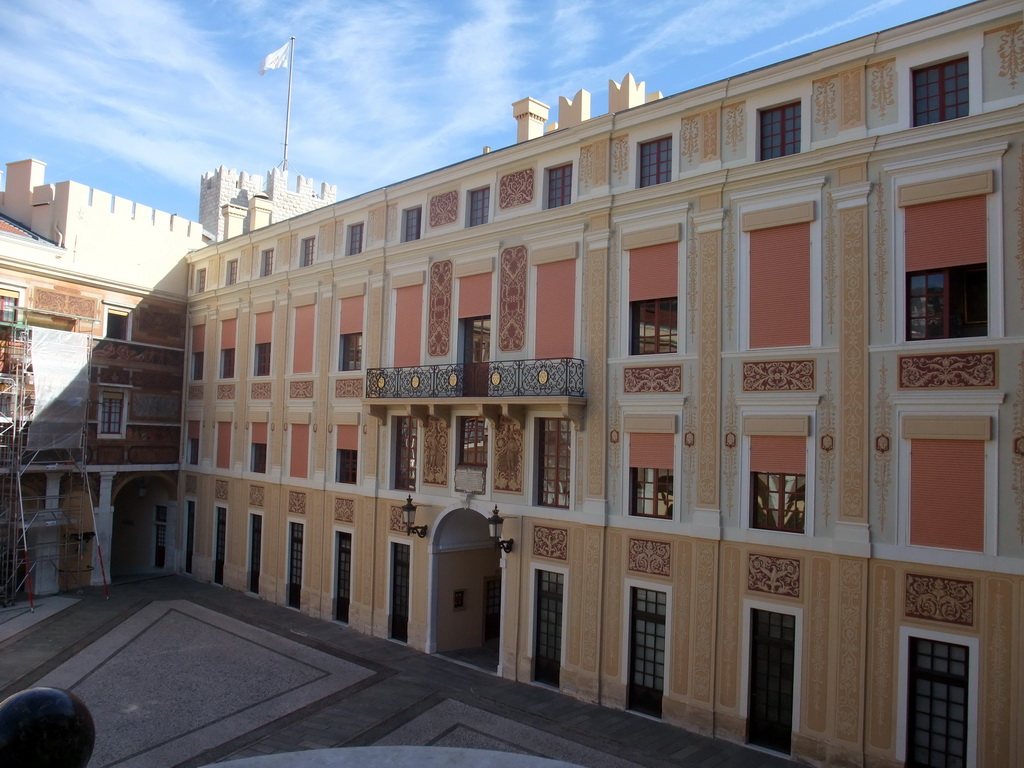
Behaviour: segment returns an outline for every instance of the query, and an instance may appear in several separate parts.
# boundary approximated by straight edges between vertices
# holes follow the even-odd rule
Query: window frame
[[[222,348],[221,352],[220,367],[220,379],[231,379],[235,378],[236,368],[236,347]]]
[[[338,372],[349,372],[362,370],[362,347],[363,335],[361,331],[357,333],[339,334],[339,345],[338,368]],[[355,345],[353,342],[359,342]]]
[[[545,169],[545,209],[554,209],[572,204],[572,179],[573,163],[569,162]]]
[[[802,123],[803,115],[801,98],[771,107],[762,107],[757,110],[757,158],[758,162],[798,154],[802,151]],[[779,131],[772,131],[770,135],[773,140],[767,146],[765,140],[766,129],[772,128],[775,124],[780,126]],[[786,114],[795,107],[796,114]],[[779,141],[774,140],[777,135]]]
[[[983,263],[905,272],[906,325],[905,330],[907,342],[988,337],[988,263]],[[943,276],[941,296],[942,311],[930,315],[930,298],[935,295],[928,292],[927,277]],[[922,315],[914,315],[914,297],[912,285],[912,280],[922,277],[926,278],[924,301],[926,312]],[[977,299],[977,284],[973,281],[980,278],[983,282],[984,320],[970,319],[969,315],[973,307],[975,311],[980,311],[980,303],[972,302],[972,297]],[[928,335],[929,318],[940,318],[942,325],[942,335]],[[925,336],[915,336],[912,327],[913,320],[924,317],[925,323]],[[962,317],[957,328],[957,317]],[[980,332],[966,332],[974,330]]]
[[[759,472],[751,469],[749,483],[751,492],[749,507],[749,527],[754,530],[805,535],[807,526],[807,473],[795,474],[771,472]],[[759,506],[757,502],[762,499],[766,500],[773,492],[779,493],[781,502],[778,508],[767,506],[763,507],[769,512],[778,513],[778,525],[758,524]],[[797,498],[802,507],[799,511],[799,528],[784,526],[785,500],[792,496]],[[771,479],[794,478],[797,490],[787,492],[785,479],[781,484],[781,490],[777,482],[774,492]],[[767,478],[768,482],[762,486],[761,477]],[[761,493],[761,487],[765,487],[765,492]]]
[[[674,519],[675,481],[675,475],[674,468],[628,467],[630,496],[629,516],[661,520],[670,520]],[[658,500],[662,488],[668,488],[667,511],[663,513],[656,511],[663,507],[663,500]],[[641,491],[650,490],[651,495],[641,495]],[[646,473],[656,473],[652,479]],[[655,511],[639,511],[650,508]],[[641,478],[641,472],[646,474]]]
[[[393,464],[392,481],[392,488],[396,490],[416,492],[417,475],[418,427],[415,419],[410,416],[394,416],[392,427],[392,447],[391,456]]]
[[[642,356],[662,354],[679,354],[679,303],[678,296],[654,299],[640,300],[629,302],[629,355],[634,356]],[[651,324],[656,330],[654,337],[654,349],[644,352],[641,344],[643,337],[639,334],[640,328]],[[674,324],[670,325],[662,323],[660,319],[663,313],[667,314],[672,311],[662,307],[667,302],[675,302]],[[653,322],[646,324],[640,323],[640,315],[645,305],[653,305]],[[672,328],[664,343],[672,348],[666,349],[661,349],[664,340],[667,336],[659,331],[663,328]]]
[[[255,442],[250,439],[250,454],[249,471],[258,474],[267,474],[268,448],[268,443],[264,442]]]
[[[124,437],[127,417],[127,393],[122,391],[105,390],[101,392],[96,421],[97,429],[97,437],[103,439],[115,439]],[[116,417],[116,428],[108,428],[115,425]],[[112,407],[115,402],[117,407]]]
[[[205,292],[207,283],[207,269],[204,267],[196,269],[194,284],[194,293],[200,293]]]
[[[272,342],[254,343],[253,362],[253,376],[270,376],[272,367]]]
[[[227,261],[226,265],[225,282],[225,286],[231,286],[236,284],[238,279],[238,258]]]
[[[459,466],[469,466],[486,468],[488,464],[488,432],[485,418],[474,416],[459,417],[458,428],[458,438],[457,461]]]
[[[534,443],[535,447],[535,472],[534,493],[537,506],[565,509],[571,509],[573,504],[572,487],[572,457],[573,429],[571,420],[563,418],[550,418],[538,417],[533,421],[536,432]],[[546,429],[551,422],[558,422],[557,431]],[[550,433],[558,436],[551,445],[546,438]],[[556,487],[551,491],[544,490],[547,483]],[[554,459],[552,466],[546,466],[548,457]],[[545,470],[554,468],[554,476],[549,475]]]
[[[970,115],[970,56],[965,55],[939,62],[910,68],[910,101],[911,127],[920,127],[940,123]],[[919,83],[918,76],[936,74],[938,90],[937,96],[939,103],[935,109],[922,110],[923,103],[934,95],[918,93],[920,88],[925,87],[930,83]],[[959,67],[963,65],[964,72],[953,72],[952,77],[957,80],[963,79],[963,84],[951,89],[946,88],[951,75],[944,71],[947,67]],[[958,114],[943,116],[952,107]],[[931,120],[933,111],[939,113]],[[950,96],[956,99],[951,103]]]
[[[364,242],[364,225],[362,221],[348,226],[346,236],[346,256],[352,256],[357,255],[363,252]]]
[[[489,223],[490,191],[490,185],[470,190],[467,194],[467,227],[471,227],[480,226]]]
[[[301,239],[300,246],[299,267],[311,267],[315,262],[316,252],[316,237],[312,236]]]
[[[127,308],[113,307],[108,306],[105,311],[104,320],[104,338],[118,340],[130,341],[131,337],[131,310]],[[111,335],[111,318],[120,318],[123,324],[121,333],[118,335]]]
[[[335,477],[335,483],[354,485],[358,483],[358,450],[336,448]]]
[[[190,381],[203,381],[205,370],[205,351],[192,351],[190,370]]]
[[[402,229],[402,237],[401,242],[411,242],[420,240],[422,236],[422,206],[415,206],[410,208],[403,210]]]
[[[673,151],[672,135],[668,135],[638,143],[637,147],[638,157],[638,171],[637,184],[638,188],[647,188],[672,181]]]
[[[260,277],[266,277],[272,275],[274,270],[275,248],[269,248],[261,250],[260,259]]]

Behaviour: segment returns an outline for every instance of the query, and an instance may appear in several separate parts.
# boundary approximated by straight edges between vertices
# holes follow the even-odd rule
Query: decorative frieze
[[[504,352],[513,352],[522,350],[525,344],[527,279],[528,267],[526,246],[516,246],[502,250],[500,264],[499,318],[498,348]]]
[[[334,520],[337,522],[354,523],[355,502],[353,499],[336,497],[334,500]]]
[[[669,366],[631,367],[624,368],[624,393],[630,394],[641,393],[682,393],[682,368],[679,364]]]
[[[535,173],[533,167],[501,176],[499,183],[498,205],[500,209],[504,210],[531,203],[534,197]]]
[[[314,382],[311,380],[302,380],[300,381],[293,381],[289,382],[289,398],[294,399],[312,399],[314,395]]]
[[[235,397],[235,384],[217,384],[217,400],[233,400]]]
[[[783,360],[781,361],[756,361],[743,363],[743,392],[766,392],[815,391],[815,364],[813,360]]]
[[[429,202],[429,221],[430,227],[434,228],[454,223],[458,219],[459,196],[458,190],[453,190],[432,196]]]
[[[250,485],[249,490],[249,504],[254,507],[261,508],[264,506],[265,500],[265,487],[260,485]]]
[[[533,555],[566,561],[568,557],[568,535],[565,529],[542,526],[535,526],[533,538]]]
[[[95,299],[69,295],[37,287],[34,292],[34,299],[33,304],[34,308],[60,314],[91,318],[96,316],[97,303]]]
[[[449,429],[447,423],[441,419],[433,417],[429,417],[425,428],[423,457],[424,461],[423,480],[424,484],[444,487],[448,487]]]
[[[993,351],[921,355],[899,355],[899,388],[904,389],[931,389],[990,388],[996,385],[997,352]]]
[[[671,577],[671,545],[666,542],[653,540],[630,538],[628,549],[628,570],[636,572],[667,577]]]
[[[229,496],[229,484],[227,480],[217,479],[215,482],[215,498],[219,500],[228,500]]]
[[[257,400],[267,400],[271,399],[272,391],[272,383],[268,381],[269,382],[255,382],[251,383],[250,392],[250,399]]]
[[[345,378],[336,380],[335,385],[335,398],[357,398],[361,397],[363,393],[364,383],[362,379]]]
[[[974,603],[975,587],[974,582],[949,578],[907,573],[906,578],[906,590],[904,612],[908,618],[917,618],[965,626],[974,626]]]
[[[306,493],[297,491],[289,491],[288,506],[288,514],[301,515],[306,515]]]
[[[748,571],[747,586],[748,590],[795,598],[800,597],[801,562],[795,559],[750,553],[748,557]]]
[[[453,276],[453,266],[451,260],[437,261],[430,268],[429,304],[428,309],[427,355],[435,357],[448,355],[451,332],[451,319]]]

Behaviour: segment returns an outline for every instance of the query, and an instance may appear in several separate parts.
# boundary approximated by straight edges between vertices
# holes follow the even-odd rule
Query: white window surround
[[[966,341],[983,344],[986,339],[997,339],[1004,336],[1004,274],[1002,195],[1003,179],[1000,173],[1002,158],[1010,147],[1006,141],[887,165],[882,170],[890,176],[887,207],[893,223],[889,245],[893,258],[893,268],[889,286],[894,302],[891,328],[893,344],[906,342],[906,273],[905,246],[905,209],[898,206],[900,188],[915,183],[946,180],[950,178],[988,171],[994,174],[994,192],[987,195],[986,208],[987,214],[988,331],[986,336],[968,339],[958,338],[907,342],[907,351],[919,347],[944,346],[962,344]]]
[[[810,346],[780,347],[769,349],[784,350],[803,350],[820,347],[822,343],[822,233],[824,176],[808,180],[781,185],[748,193],[733,194],[729,199],[734,211],[734,222],[739,239],[738,270],[737,279],[740,294],[737,298],[739,310],[738,335],[739,349],[755,353],[766,352],[763,348],[749,349],[750,295],[749,291],[750,249],[750,232],[742,231],[741,223],[745,214],[785,207],[802,203],[813,202],[815,209],[815,219],[809,222],[810,246]]]
[[[903,561],[933,562],[940,551],[943,564],[950,567],[979,568],[978,558],[997,553],[998,539],[997,480],[998,476],[999,404],[1006,398],[1003,392],[968,393],[952,393],[958,397],[950,397],[948,393],[935,393],[931,398],[922,393],[898,393],[892,397],[894,404],[894,430],[898,431],[890,437],[897,451],[893,474],[897,487],[897,545],[874,545],[875,555]],[[991,438],[985,442],[985,512],[984,551],[980,553],[910,545],[910,504],[911,440],[902,437],[902,419],[906,415],[928,416],[940,419],[947,416],[989,416],[992,426]],[[908,557],[908,552],[919,553]]]
[[[562,595],[563,601],[561,635],[561,651],[560,666],[564,667],[567,648],[569,605],[571,574],[568,566],[559,566],[551,563],[533,564],[530,570],[530,584],[528,596],[529,614],[527,629],[529,639],[530,659],[532,663],[536,656],[537,574],[538,570],[561,574],[563,578],[563,590]],[[503,604],[505,599],[505,592],[503,588],[502,595]],[[531,666],[531,682],[533,675],[532,664]]]
[[[556,412],[528,412],[526,419],[526,427],[523,431],[524,437],[524,460],[528,467],[524,474],[524,494],[527,499],[528,509],[539,510],[543,516],[549,519],[558,519],[574,511],[576,507],[575,488],[576,482],[578,439],[578,429],[570,422],[570,468],[569,499],[568,506],[564,508],[560,507],[541,506],[537,504],[539,476],[537,454],[539,443],[537,420],[543,418],[563,418]]]
[[[665,686],[662,692],[664,697],[668,697],[672,678],[672,669],[677,649],[673,647],[673,640],[676,636],[673,625],[673,610],[674,604],[673,591],[674,585],[668,582],[664,583],[628,577],[623,580],[622,613],[626,627],[622,633],[620,682],[628,688],[632,661],[631,654],[632,622],[632,592],[634,588],[649,590],[665,593],[666,599],[664,667],[663,679]]]
[[[738,499],[740,540],[764,546],[792,546],[796,548],[809,547],[815,530],[817,453],[816,412],[819,397],[802,395],[781,402],[774,394],[769,401],[765,396],[754,396],[741,399],[739,424],[740,456],[740,491]],[[808,420],[808,434],[806,440],[805,489],[805,521],[803,533],[764,530],[751,527],[751,491],[750,444],[749,436],[743,434],[743,424],[745,417],[769,417],[806,416]],[[766,406],[766,400],[771,403],[773,407]]]
[[[897,86],[898,128],[902,130],[919,130],[928,126],[913,126],[914,101],[913,86],[913,72],[918,69],[966,57],[968,58],[968,116],[981,115],[983,102],[983,74],[982,58],[984,35],[981,30],[958,37],[944,37],[924,46],[911,47],[908,52],[897,56],[894,67]],[[941,121],[930,126],[940,126],[951,121]]]
[[[96,421],[96,439],[123,439],[125,435],[129,403],[128,388],[118,389],[108,387],[101,391]],[[119,432],[102,432],[103,409],[105,401],[117,399],[121,401],[121,409],[119,421]]]
[[[620,442],[622,457],[620,473],[620,515],[629,527],[634,527],[640,530],[659,532],[665,531],[665,526],[679,523],[682,517],[680,504],[682,489],[682,449],[681,428],[684,418],[678,407],[657,410],[644,411],[636,410],[622,411],[622,424],[625,425],[628,416],[675,416],[675,427],[673,433],[673,514],[671,518],[659,518],[644,516],[635,516],[630,513],[633,490],[630,481],[630,469],[629,462],[631,438],[631,432],[621,429]],[[637,432],[642,434],[643,430],[638,429]]]
[[[915,627],[900,626],[899,667],[897,682],[898,701],[897,706],[896,741],[896,758],[905,760],[907,727],[909,656],[909,641],[911,637],[965,646],[968,648],[967,758],[966,764],[967,768],[977,768],[977,740],[979,726],[978,711],[980,667],[980,645],[977,637],[941,632]]]
[[[746,102],[746,123],[748,127],[746,134],[746,155],[742,163],[743,165],[760,163],[760,114],[762,110],[775,108],[799,102],[801,106],[801,134],[800,151],[787,157],[795,157],[808,152],[812,149],[811,143],[813,110],[813,84],[808,80],[798,85],[792,85],[788,87],[754,92]],[[783,158],[772,158],[778,160]]]
[[[535,265],[531,261],[528,267],[528,285],[526,339],[526,359],[536,359],[536,348],[537,288],[537,270],[539,265]],[[571,259],[575,263],[574,293],[573,357],[577,356],[582,348],[582,329],[581,314],[582,300],[581,259],[578,254]],[[497,337],[497,328],[492,328],[493,338],[496,343]],[[510,359],[521,359],[518,353],[513,353]],[[498,344],[493,342],[493,349],[498,350]]]
[[[302,563],[300,588],[307,579],[307,575],[309,558],[309,553],[306,546],[307,541],[306,530],[305,531],[307,520],[289,515],[286,517],[285,532],[285,546],[286,558],[284,578],[282,580],[286,585],[290,584],[292,557],[292,531],[291,524],[296,523],[303,526],[302,553]]]
[[[756,609],[793,616],[795,620],[794,670],[793,689],[792,732],[799,733],[801,728],[800,714],[802,710],[802,670],[803,608],[779,602],[772,602],[756,599],[744,598],[743,607],[740,653],[741,662],[740,669],[740,690],[742,698],[740,705],[740,715],[749,718],[750,680],[750,664],[752,633],[752,610]]]

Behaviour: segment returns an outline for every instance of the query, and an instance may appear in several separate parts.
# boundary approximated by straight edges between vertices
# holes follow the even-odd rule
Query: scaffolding
[[[86,468],[86,435],[91,335],[29,324],[29,313],[18,307],[4,307],[0,324],[0,606],[12,606],[21,594],[34,609],[35,595],[79,590],[91,581],[93,546],[98,548],[92,492]],[[61,316],[66,327],[92,319]],[[54,317],[33,311],[33,315],[52,326]]]

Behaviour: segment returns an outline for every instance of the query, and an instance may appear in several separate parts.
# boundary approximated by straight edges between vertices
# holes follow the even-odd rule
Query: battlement
[[[267,173],[265,190],[263,176],[220,167],[202,176],[200,187],[200,221],[205,230],[218,241],[225,238],[225,228],[221,213],[224,205],[233,205],[248,209],[250,199],[260,193],[265,194],[272,204],[270,223],[280,221],[334,203],[337,198],[337,186],[324,183],[320,185],[319,193],[314,191],[313,179],[297,174],[294,192],[289,187],[289,173],[276,167]],[[242,234],[249,231],[251,222],[247,218],[243,223]]]

